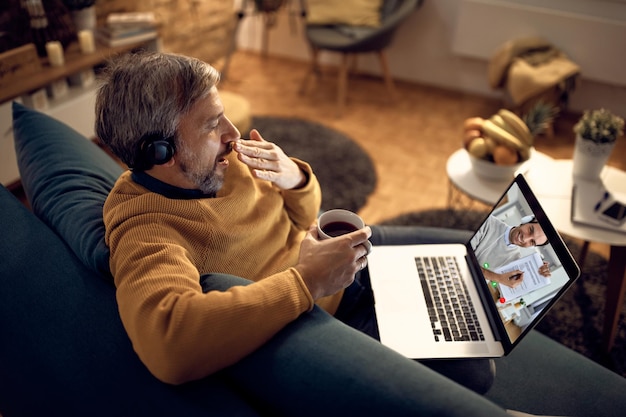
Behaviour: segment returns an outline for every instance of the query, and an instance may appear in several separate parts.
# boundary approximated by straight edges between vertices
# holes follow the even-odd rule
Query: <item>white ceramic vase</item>
[[[615,141],[606,143],[598,143],[584,139],[577,134],[575,145],[573,159],[573,177],[594,181],[599,179],[602,170],[606,164],[611,153],[615,145]]]

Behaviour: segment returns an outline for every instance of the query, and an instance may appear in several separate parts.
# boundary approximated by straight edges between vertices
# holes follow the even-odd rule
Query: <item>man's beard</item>
[[[195,155],[191,155],[183,150],[183,161],[179,160],[180,168],[184,176],[196,186],[196,188],[206,194],[213,196],[221,189],[224,181],[224,176],[216,171],[218,166],[216,160],[212,169],[207,172],[203,169],[202,164]]]
[[[223,175],[217,173],[215,168],[209,172],[205,174],[191,170],[189,170],[185,164],[181,164],[180,166],[184,176],[189,180],[193,182],[197,188],[205,194],[215,196],[222,186],[224,181]]]

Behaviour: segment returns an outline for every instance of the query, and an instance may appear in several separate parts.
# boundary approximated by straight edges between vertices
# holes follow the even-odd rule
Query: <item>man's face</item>
[[[225,117],[223,105],[218,94],[217,89],[213,87],[208,96],[200,100],[192,107],[190,111],[181,117],[179,128],[179,139],[177,153],[177,162],[184,177],[190,184],[191,188],[196,188],[208,194],[214,194],[223,186],[224,175],[229,163],[225,156],[231,152],[231,142],[240,138],[240,134],[233,124]]]
[[[543,244],[547,242],[547,238],[541,226],[537,223],[526,223],[513,228],[510,232],[509,236],[511,243],[521,247],[531,247]]]

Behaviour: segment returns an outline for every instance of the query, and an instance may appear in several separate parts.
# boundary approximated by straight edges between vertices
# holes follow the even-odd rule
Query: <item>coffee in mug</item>
[[[331,237],[335,237],[352,232],[359,230],[352,224],[347,222],[339,221],[331,222],[327,223],[322,227],[322,231]]]
[[[324,212],[319,216],[317,229],[320,239],[329,239],[359,230],[365,227],[364,221],[356,214],[344,209],[335,209]],[[367,240],[364,244],[368,253],[371,251],[371,243]]]
[[[321,214],[318,220],[318,235],[323,239],[335,237],[361,229],[365,227],[365,223],[358,215],[350,211],[342,209],[332,209]]]

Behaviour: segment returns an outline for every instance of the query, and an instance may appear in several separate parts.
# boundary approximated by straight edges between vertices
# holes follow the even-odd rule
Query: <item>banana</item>
[[[493,114],[490,118],[490,120],[500,127],[508,131],[508,130],[505,124],[504,120],[501,116],[497,114]],[[513,134],[515,133],[513,132],[509,132]]]
[[[534,138],[530,132],[527,126],[521,118],[514,113],[506,109],[499,109],[498,114],[508,126],[509,126],[516,132],[515,136],[522,140],[530,146],[532,146],[534,142]]]
[[[524,143],[528,144],[530,147],[532,144],[532,137],[529,131],[524,122],[520,119],[515,114],[505,109],[503,109],[509,113],[503,116],[499,113],[491,116],[490,120],[499,127],[505,130],[518,139]],[[511,124],[506,120],[510,120],[513,122]],[[521,127],[526,127],[525,132]]]
[[[482,129],[485,134],[500,144],[510,147],[519,152],[522,160],[526,160],[530,155],[530,149],[529,145],[499,126],[495,124],[492,120],[488,119],[483,124]]]
[[[511,126],[498,114],[495,114],[490,117],[491,121],[498,126],[503,129],[519,139],[522,140],[519,136],[517,131]]]
[[[493,151],[497,145],[497,144],[492,138],[488,137],[484,137],[485,143],[488,153],[493,153]]]
[[[485,158],[488,154],[488,150],[485,141],[481,136],[472,140],[468,145],[467,149],[470,154],[475,157],[479,159]]]

